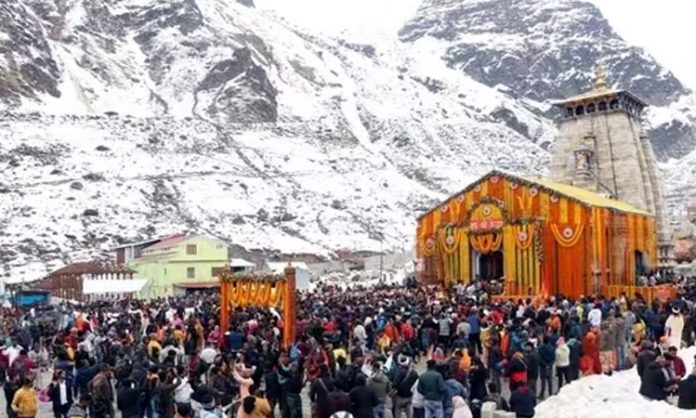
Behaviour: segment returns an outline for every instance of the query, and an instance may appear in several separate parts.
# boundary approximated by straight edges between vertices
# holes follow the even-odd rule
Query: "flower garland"
[[[535,227],[531,223],[526,225],[514,225],[513,230],[516,246],[522,251],[529,249],[531,245],[534,240],[535,232]]]
[[[502,241],[503,234],[499,233],[487,233],[489,234],[471,235],[470,239],[473,249],[482,254],[487,254],[499,250],[501,245]]]
[[[461,228],[449,227],[440,230],[440,245],[444,252],[448,255],[452,255],[456,253],[458,248],[461,237]]]
[[[576,245],[582,235],[584,229],[584,225],[565,225],[562,230],[559,230],[558,224],[553,223],[549,226],[556,240],[561,246],[566,247],[572,247]]]
[[[436,242],[435,238],[431,235],[429,235],[422,241],[421,246],[421,251],[423,255],[427,257],[431,257],[435,254],[436,248]]]

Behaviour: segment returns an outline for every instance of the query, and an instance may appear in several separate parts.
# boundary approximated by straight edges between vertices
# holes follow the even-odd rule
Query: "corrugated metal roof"
[[[98,294],[121,293],[133,293],[141,291],[147,283],[148,279],[133,279],[111,280],[89,279],[83,280],[83,287],[82,294]]]
[[[230,259],[230,267],[254,267],[257,266],[253,263],[243,259],[237,258],[234,258]]]
[[[52,272],[49,276],[55,275],[76,274],[76,275],[83,274],[135,274],[136,272],[121,264],[109,263],[103,263],[96,261],[90,261],[88,262],[78,262],[70,264]]]

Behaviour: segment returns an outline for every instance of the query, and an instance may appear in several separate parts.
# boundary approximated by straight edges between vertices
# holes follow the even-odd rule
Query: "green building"
[[[220,271],[229,263],[228,248],[225,242],[209,237],[190,235],[176,235],[157,241],[153,244],[140,247],[131,259],[127,260],[128,266],[137,272],[139,277],[148,279],[148,285],[140,296],[146,298],[160,297],[173,295],[175,284],[184,283],[203,283],[213,281]]]

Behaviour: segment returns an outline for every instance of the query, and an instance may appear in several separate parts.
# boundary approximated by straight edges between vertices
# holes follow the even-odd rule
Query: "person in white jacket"
[[[473,418],[473,415],[470,409],[464,400],[461,396],[455,396],[452,398],[453,412],[452,418]]]
[[[570,365],[570,350],[562,336],[557,341],[557,346],[555,352],[555,362],[556,372],[558,380],[558,387],[559,391],[563,384],[570,381],[569,377]]]
[[[678,307],[674,307],[672,310],[672,313],[667,320],[665,326],[665,334],[668,338],[670,347],[673,346],[677,348],[677,349],[681,349],[682,334],[684,326],[684,319]]]
[[[600,325],[602,321],[602,312],[600,308],[599,309],[599,304],[596,304],[593,309],[590,310],[588,314],[588,321],[593,327],[600,328]]]

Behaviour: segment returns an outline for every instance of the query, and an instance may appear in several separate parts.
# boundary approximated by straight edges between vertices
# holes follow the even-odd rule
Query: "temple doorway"
[[[645,276],[649,273],[646,264],[646,259],[644,253],[640,251],[636,250],[635,253],[635,277],[637,278],[641,276]]]
[[[480,279],[489,280],[497,280],[504,276],[503,251],[496,251],[485,254],[476,253],[478,261],[477,266],[477,274]]]

